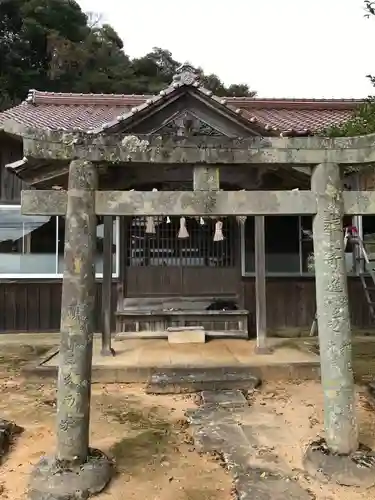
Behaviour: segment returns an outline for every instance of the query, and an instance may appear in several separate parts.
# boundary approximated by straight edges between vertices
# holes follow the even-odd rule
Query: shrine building
[[[25,155],[25,143],[30,140],[30,130],[37,131],[42,142],[44,133],[52,137],[88,135],[103,137],[112,144],[111,157],[96,163],[99,191],[154,192],[201,191],[198,172],[179,150],[179,144],[216,147],[218,152],[217,170],[202,182],[214,191],[301,191],[310,189],[312,166],[290,165],[239,161],[235,164],[226,159],[226,141],[237,142],[240,152],[242,142],[283,137],[304,138],[321,134],[322,129],[345,122],[361,104],[361,100],[279,99],[217,97],[203,87],[192,69],[185,65],[180,69],[171,85],[157,95],[60,94],[31,90],[24,102],[0,114],[0,333],[23,332],[54,332],[60,330],[61,299],[64,262],[65,214],[58,209],[51,215],[22,215],[21,210],[21,190],[53,190],[64,194],[68,187],[69,162],[52,151]],[[189,215],[172,206],[170,213],[151,215],[97,215],[96,234],[96,331],[107,329],[122,336],[163,336],[170,326],[203,326],[208,335],[253,338],[256,333],[257,308],[261,302],[257,293],[265,295],[264,313],[268,335],[301,335],[309,331],[316,312],[314,261],[312,234],[313,215],[277,213],[260,217],[226,214],[211,216]],[[349,242],[345,254],[352,325],[356,328],[371,328],[375,319],[366,300],[362,277],[367,275],[366,267],[353,257],[353,249]],[[138,138],[136,149],[141,151],[141,139],[157,148],[158,140],[174,145],[175,157],[146,161],[116,158],[116,142],[129,145]],[[375,177],[372,170],[364,166],[359,169],[345,169],[343,182],[347,190],[373,190]],[[354,225],[375,255],[375,215],[345,216],[344,226]],[[257,259],[264,260],[264,275],[256,288]]]

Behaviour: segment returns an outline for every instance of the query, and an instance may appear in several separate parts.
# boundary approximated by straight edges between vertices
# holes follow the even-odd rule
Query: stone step
[[[247,391],[252,390],[260,384],[260,380],[255,376],[251,372],[248,368],[227,369],[219,368],[196,368],[167,369],[154,373],[150,378],[146,387],[146,392],[152,394],[163,394],[192,393],[204,391],[232,390],[235,389]]]
[[[205,343],[206,339],[206,334],[203,326],[196,326],[188,327],[182,326],[184,327],[171,327],[167,328],[168,336],[168,342],[171,344]]]

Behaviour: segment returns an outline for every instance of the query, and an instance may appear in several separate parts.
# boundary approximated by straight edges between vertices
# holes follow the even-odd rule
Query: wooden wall
[[[128,267],[126,271],[126,295],[130,297],[155,296],[179,296],[224,295],[230,295],[237,294],[239,279],[239,271],[234,267],[171,267],[152,266],[148,267]]]
[[[4,167],[6,165],[15,161],[22,159],[23,153],[22,142],[12,139],[0,134],[0,203],[20,203],[20,195],[23,185],[22,181],[11,172]]]
[[[62,284],[61,280],[53,280],[40,282],[34,281],[27,282],[23,281],[15,282],[0,282],[0,333],[25,332],[57,332],[60,328],[61,294],[62,288]],[[96,283],[96,318],[95,325],[96,331],[101,331],[101,282]],[[112,294],[113,302],[112,308],[114,311],[116,299],[116,284],[113,284],[113,292]],[[113,314],[112,324],[112,328],[115,329],[115,319]]]
[[[312,278],[304,278],[268,278],[266,287],[267,299],[267,326],[272,330],[292,328],[310,329],[316,309],[315,292],[315,280]],[[351,313],[351,318],[353,326],[359,328],[364,328],[375,327],[371,320],[363,289],[361,284],[359,278],[348,278],[349,301]],[[255,333],[255,281],[251,278],[244,278],[242,282],[245,308],[250,311],[250,334]]]
[[[0,332],[47,332],[58,331],[60,322],[61,286],[61,280],[39,282],[26,281],[12,282],[0,282]],[[269,278],[267,282],[267,315],[268,327],[272,330],[287,328],[298,328],[305,329],[310,327],[315,311],[315,289],[314,280],[310,278]],[[361,285],[358,279],[349,279],[349,297],[351,308],[353,326],[360,328],[367,328],[371,326],[371,321]],[[255,294],[254,279],[246,278],[240,283],[244,294],[245,307],[250,313],[250,335],[254,334],[255,316]],[[214,290],[214,285],[201,278],[197,272],[196,280],[191,276],[193,286],[190,291],[203,292],[218,296],[219,290]],[[99,332],[101,328],[101,282],[98,281],[96,295],[96,328]],[[114,283],[112,296],[114,312],[116,304],[116,283]],[[232,275],[231,287],[234,292],[234,279]],[[230,287],[221,287],[227,294]],[[114,330],[114,315],[112,325]]]

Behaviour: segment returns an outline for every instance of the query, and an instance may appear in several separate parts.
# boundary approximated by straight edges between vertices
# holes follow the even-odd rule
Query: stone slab
[[[313,497],[296,482],[287,477],[280,475],[267,473],[261,470],[249,470],[244,474],[238,476],[235,481],[235,485],[237,493],[239,499],[244,500],[312,500]]]
[[[212,424],[212,422],[231,423],[235,421],[233,412],[230,408],[226,407],[217,407],[210,405],[202,405],[197,408],[192,409],[188,409],[185,413],[186,418],[192,426],[199,426],[203,424]]]
[[[171,371],[167,370],[154,373],[150,378],[146,387],[146,392],[156,394],[190,393],[199,392],[207,390],[213,391],[218,390],[231,390],[235,389],[246,390],[252,390],[259,385],[260,381],[250,370],[239,369],[228,373],[225,369],[217,369],[217,368],[202,370],[194,370],[194,373],[190,368]]]
[[[278,442],[278,440],[272,438],[278,430],[266,424],[264,426],[258,425],[253,426],[249,425],[241,425],[242,430],[251,448],[247,464],[252,469],[258,469],[282,475],[286,477],[290,477],[292,473],[290,466],[275,452],[274,442]],[[282,430],[278,431],[281,435]],[[270,433],[270,439],[268,436]]]
[[[201,452],[219,453],[228,469],[233,477],[236,494],[236,498],[243,500],[311,500],[312,496],[292,476],[292,470],[276,453],[273,446],[262,446],[256,428],[252,434],[248,428],[246,434],[243,427],[240,423],[243,419],[238,419],[234,409],[219,404],[231,400],[235,402],[241,400],[242,393],[238,391],[224,391],[220,392],[204,391],[202,395],[203,404],[194,410],[188,410],[187,416],[192,428],[192,434],[196,448]],[[242,412],[251,412],[251,408],[246,407]]]
[[[201,394],[202,402],[207,405],[216,405],[226,407],[238,407],[247,406],[247,401],[243,394],[241,390],[225,390],[221,391],[203,391]]]
[[[203,327],[177,327],[175,328],[168,328],[168,342],[171,344],[176,344],[205,343],[206,337],[205,331]]]

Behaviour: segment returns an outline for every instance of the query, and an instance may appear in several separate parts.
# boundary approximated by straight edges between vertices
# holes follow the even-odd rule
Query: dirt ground
[[[322,484],[308,477],[303,473],[302,459],[304,450],[308,444],[319,436],[323,437],[323,398],[320,384],[316,382],[290,383],[277,384],[265,384],[254,399],[251,412],[249,412],[248,420],[247,424],[261,423],[261,427],[267,428],[267,433],[265,445],[273,447],[275,451],[295,473],[303,487],[314,494],[316,500],[375,500],[375,487],[367,490]],[[357,415],[360,433],[360,441],[375,450],[375,411],[369,406],[362,390],[358,386]]]
[[[141,386],[116,385],[93,385],[91,429],[91,445],[104,451],[116,459],[118,474],[107,491],[98,496],[98,500],[120,500],[125,496],[130,499],[157,500],[228,500],[233,499],[232,480],[230,474],[220,464],[219,460],[207,455],[199,455],[192,444],[184,415],[185,409],[195,407],[194,398],[183,396],[147,396]],[[41,355],[42,348],[7,346],[0,358],[0,417],[11,420],[25,428],[24,433],[16,440],[8,458],[0,468],[0,498],[6,500],[24,500],[30,467],[44,454],[52,454],[54,450],[55,402],[55,389],[53,383],[30,384],[19,374],[22,364]],[[269,427],[276,430],[268,436],[279,456],[295,470],[303,486],[315,494],[316,500],[374,500],[375,490],[362,491],[354,489],[324,485],[308,479],[301,472],[303,450],[308,443],[322,433],[323,425],[322,397],[320,384],[315,382],[267,384],[256,394],[249,411],[249,425],[254,415],[268,420]],[[359,391],[357,408],[362,442],[375,449],[375,414]]]
[[[200,455],[195,451],[186,428],[185,410],[196,405],[191,397],[157,396],[146,395],[141,386],[93,385],[91,424],[91,445],[100,449],[115,458],[118,474],[107,491],[95,497],[99,500],[141,499],[146,500],[227,500],[231,498],[232,481],[230,476],[212,456]],[[0,356],[0,417],[10,420],[25,428],[25,432],[17,439],[8,458],[0,468],[0,498],[6,500],[20,500],[25,498],[28,476],[31,466],[44,454],[54,453],[55,399],[55,387],[51,384],[30,385],[20,376],[19,369],[22,363],[40,354],[31,348],[6,347],[6,356]]]

